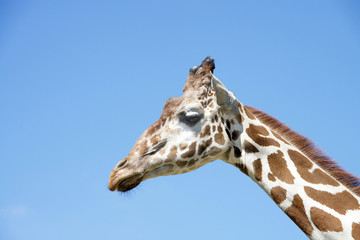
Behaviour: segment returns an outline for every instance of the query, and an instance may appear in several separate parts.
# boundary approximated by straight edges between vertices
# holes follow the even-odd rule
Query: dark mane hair
[[[360,178],[357,177],[347,172],[340,167],[336,162],[331,159],[322,151],[311,141],[307,138],[289,128],[289,127],[280,121],[269,115],[255,108],[249,106],[245,106],[258,120],[269,127],[273,130],[287,141],[297,148],[305,155],[320,167],[334,178],[344,185],[350,190],[357,195],[360,196]]]

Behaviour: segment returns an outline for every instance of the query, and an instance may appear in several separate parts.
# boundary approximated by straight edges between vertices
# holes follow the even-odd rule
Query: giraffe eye
[[[190,126],[193,126],[198,123],[201,119],[203,115],[201,113],[190,111],[192,112],[183,112],[180,116],[180,121]]]

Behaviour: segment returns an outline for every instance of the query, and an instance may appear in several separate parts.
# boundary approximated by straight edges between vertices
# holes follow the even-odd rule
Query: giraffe
[[[111,191],[117,190],[123,192],[131,190],[147,179],[169,175],[180,174],[194,170],[214,160],[219,159],[236,167],[259,185],[297,226],[311,239],[351,239],[360,240],[360,179],[344,171],[332,160],[315,147],[310,140],[295,132],[278,120],[259,110],[242,104],[235,97],[213,73],[215,66],[214,59],[207,57],[201,64],[190,69],[181,97],[171,98],[166,101],[160,118],[141,135],[128,155],[115,166],[111,172],[108,186]]]

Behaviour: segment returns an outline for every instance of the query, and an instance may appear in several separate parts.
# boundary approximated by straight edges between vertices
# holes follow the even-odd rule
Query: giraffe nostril
[[[127,161],[126,159],[125,159],[121,161],[117,164],[116,169],[117,169],[123,166]]]

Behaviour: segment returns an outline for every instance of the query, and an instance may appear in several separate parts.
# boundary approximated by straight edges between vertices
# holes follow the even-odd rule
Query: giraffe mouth
[[[147,171],[143,174],[138,173],[134,175],[125,178],[125,179],[115,175],[119,174],[116,170],[111,173],[110,178],[109,188],[112,192],[116,190],[121,192],[125,192],[135,188],[136,187],[143,181],[152,178],[159,176],[169,175],[169,169],[172,174],[171,170],[174,166],[171,164],[166,164],[162,166],[160,166],[149,171]]]
[[[125,192],[130,190],[136,187],[141,183],[143,178],[141,174],[137,174],[133,176],[132,176],[121,181],[117,186],[118,187],[113,188],[114,190],[117,189],[118,191]]]

